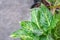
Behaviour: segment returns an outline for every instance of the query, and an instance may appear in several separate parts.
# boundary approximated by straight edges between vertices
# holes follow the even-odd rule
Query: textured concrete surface
[[[32,4],[33,4],[33,0],[0,0],[0,40],[20,40],[18,39],[10,38],[9,35],[13,32],[22,27],[19,26],[19,21],[25,20],[29,20],[30,18],[30,10],[29,9]]]

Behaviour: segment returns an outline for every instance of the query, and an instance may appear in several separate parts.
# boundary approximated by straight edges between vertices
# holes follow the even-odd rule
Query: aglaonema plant
[[[53,15],[45,5],[41,4],[42,5],[38,8],[33,8],[31,14],[31,20],[29,21],[24,21],[20,22],[20,24],[22,28],[14,32],[10,37],[16,38],[20,38],[22,40],[55,40],[55,36],[56,37],[54,32],[52,32],[54,28],[55,28],[58,21],[58,19],[54,16],[56,15]],[[53,34],[53,35],[52,36],[52,34]],[[54,37],[53,38],[53,36],[54,36]]]

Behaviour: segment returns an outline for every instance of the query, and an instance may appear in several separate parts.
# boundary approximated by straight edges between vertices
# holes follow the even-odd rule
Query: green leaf
[[[35,23],[36,25],[37,23],[38,28],[41,29],[43,28],[44,31],[46,31],[50,29],[53,29],[56,25],[56,24],[58,21],[52,14],[46,6],[42,4],[40,7],[40,8],[33,9],[32,12],[31,17],[32,15],[31,20],[31,21]]]
[[[34,35],[33,33],[29,32],[28,32],[25,30],[21,29],[16,31],[9,37],[17,38],[21,38],[23,40],[39,40],[39,37]]]
[[[52,4],[54,4],[56,1],[57,0],[46,0]]]
[[[39,8],[34,8],[33,10],[32,8],[31,17],[31,21],[35,23],[36,25],[37,23],[38,28],[41,29],[40,26],[39,21],[40,17]]]
[[[60,0],[46,0],[49,2],[54,6],[60,5]]]
[[[40,24],[44,30],[45,31],[47,31],[50,27],[51,29],[51,22],[55,20],[54,18],[53,20],[53,16],[52,13],[48,10],[46,6],[42,4],[40,8],[40,12],[39,10],[40,14]],[[53,24],[53,26],[54,26],[54,25]]]
[[[59,19],[54,16],[53,17],[53,18],[51,22],[51,26],[53,30],[56,26],[59,20]]]
[[[55,40],[50,36],[52,35],[42,35],[41,37],[40,35],[40,40]]]
[[[54,39],[59,40],[60,36],[60,11],[58,11],[58,15],[56,12],[56,15],[55,15],[58,20],[57,24],[54,26],[56,26],[52,31],[52,35],[53,33],[52,37],[53,35]],[[52,23],[52,25],[53,25],[53,24]]]
[[[11,37],[18,38],[23,37],[24,38],[26,37],[33,38],[29,36],[34,36],[33,35],[33,34],[29,32],[29,33],[26,31],[21,29],[16,31],[11,35]],[[32,35],[30,35],[30,34],[31,34]]]
[[[60,5],[60,0],[56,0],[55,5],[54,3],[55,6]]]
[[[60,38],[60,20],[56,26],[55,33],[57,36],[58,37]]]
[[[40,40],[47,40],[47,39],[46,35],[42,35],[41,37],[40,35]]]
[[[27,21],[22,21],[21,24],[22,28],[28,31],[29,33],[29,31],[33,33],[38,36],[42,35],[43,33],[41,29],[40,31],[38,27],[35,23]]]
[[[56,18],[59,20],[56,26],[56,30],[55,31],[57,36],[60,37],[60,11],[59,9],[59,14],[56,14]]]

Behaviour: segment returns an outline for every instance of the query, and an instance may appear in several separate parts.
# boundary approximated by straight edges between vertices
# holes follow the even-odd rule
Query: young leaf
[[[40,40],[54,40],[51,35],[42,35],[41,37],[40,35]]]
[[[21,24],[22,28],[28,31],[29,33],[29,31],[38,36],[42,35],[43,33],[43,31],[39,29],[37,25],[35,23],[28,21],[22,21]]]
[[[42,4],[39,11],[40,13],[40,24],[45,31],[49,30],[47,29],[51,27],[50,24],[51,26],[51,21],[53,21],[53,17],[52,13],[48,10],[46,6]]]
[[[23,40],[39,40],[39,37],[34,35],[34,34],[23,29],[19,29],[21,30],[18,30],[11,35],[11,37],[16,38],[21,38]]]
[[[10,36],[16,38],[24,37],[24,38],[26,37],[33,38],[29,36],[34,36],[29,32],[29,33],[26,31],[22,29],[16,31]],[[27,32],[27,33],[26,34],[26,32]],[[31,34],[32,35],[30,35],[30,34]]]
[[[40,26],[39,21],[40,17],[39,8],[34,8],[33,10],[32,8],[31,17],[31,21],[35,23],[36,25],[37,23],[38,28],[41,29]]]

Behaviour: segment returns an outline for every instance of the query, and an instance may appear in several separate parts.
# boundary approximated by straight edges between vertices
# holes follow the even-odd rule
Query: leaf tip
[[[12,38],[16,36],[14,35],[10,35],[11,36],[8,36]]]

